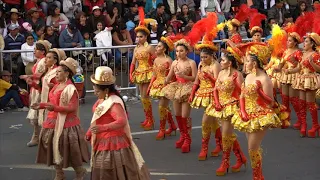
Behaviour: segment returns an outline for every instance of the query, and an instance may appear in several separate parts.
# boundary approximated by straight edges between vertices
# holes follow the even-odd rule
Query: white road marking
[[[44,165],[32,164],[23,164],[19,165],[0,165],[1,168],[10,168],[10,170],[15,169],[13,168],[22,169],[29,169],[46,170],[54,170],[54,168],[53,166],[49,167]],[[201,174],[183,173],[175,173],[157,172],[150,172],[151,175],[156,176],[195,176],[204,175],[206,174]],[[85,166],[86,170],[89,172],[91,172],[91,168],[87,166]],[[71,168],[66,168],[68,169],[64,169],[64,171],[75,171]]]
[[[143,131],[130,133],[133,135],[137,135],[150,134],[157,133],[160,131],[158,130],[154,130],[150,131]],[[192,129],[200,129],[203,127],[201,126],[196,126],[192,127]],[[177,130],[179,130],[178,128]]]

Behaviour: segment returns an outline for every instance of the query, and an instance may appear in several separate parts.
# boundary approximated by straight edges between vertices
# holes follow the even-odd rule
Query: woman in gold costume
[[[177,59],[172,63],[168,76],[166,77],[165,84],[167,84],[162,90],[166,98],[172,101],[174,106],[175,114],[180,131],[180,139],[176,143],[176,148],[181,148],[182,153],[186,153],[190,152],[191,138],[191,127],[192,127],[190,115],[191,108],[188,102],[188,99],[191,93],[192,86],[196,76],[197,70],[196,63],[192,60],[187,57],[187,54],[192,51],[192,49],[188,41],[183,38],[175,43],[176,55]],[[174,76],[176,77],[176,81],[168,84]]]
[[[264,44],[258,43],[248,43],[242,47],[246,50],[247,56],[245,62],[246,69],[249,73],[246,78],[241,88],[240,103],[240,110],[235,113],[231,121],[235,129],[246,133],[248,144],[249,154],[251,161],[251,166],[253,170],[253,180],[264,180],[262,172],[262,150],[260,146],[268,128],[275,128],[281,126],[281,122],[273,107],[274,103],[272,82],[263,69],[263,65],[266,65],[269,58],[270,58],[271,54],[269,47]]]
[[[200,51],[201,62],[199,64],[198,71],[192,90],[191,94],[189,98],[189,102],[192,108],[196,108],[197,109],[202,107],[205,108],[209,106],[212,102],[213,96],[213,89],[215,86],[215,82],[221,69],[219,64],[216,59],[215,54],[218,49],[213,43],[211,38],[209,40],[206,35],[203,39],[202,44],[197,44],[196,49]],[[216,119],[204,113],[202,120],[202,145],[201,150],[198,156],[198,160],[206,160],[208,151],[208,147],[211,134],[211,130],[215,134],[216,144],[216,148],[211,152],[211,156],[218,156],[220,151],[222,150],[221,145],[221,133],[219,125]],[[210,37],[215,38],[213,36]]]
[[[154,48],[148,44],[147,40],[150,32],[146,26],[147,24],[144,19],[144,11],[142,7],[139,7],[139,12],[140,22],[139,26],[135,28],[136,35],[138,42],[136,48],[134,49],[134,53],[131,65],[130,66],[130,81],[138,85],[141,97],[141,100],[143,107],[145,115],[145,120],[140,124],[145,130],[150,130],[154,128],[154,120],[152,112],[152,108],[151,101],[147,93],[147,90],[153,74],[152,68],[153,64]],[[137,61],[139,67],[135,68]]]
[[[161,37],[160,41],[156,48],[156,54],[157,58],[154,60],[153,67],[153,75],[147,92],[151,97],[155,98],[160,99],[158,108],[160,117],[160,128],[158,133],[156,137],[157,140],[161,140],[165,138],[165,134],[166,135],[170,136],[173,130],[175,132],[177,128],[173,120],[170,108],[169,107],[169,100],[164,97],[164,93],[161,91],[165,84],[165,79],[169,72],[171,64],[172,64],[172,60],[168,54],[174,49],[174,45],[172,40],[168,37]],[[166,122],[168,120],[169,127],[167,131],[165,130]]]
[[[206,111],[207,115],[209,115],[219,119],[221,121],[222,129],[222,136],[223,158],[220,167],[216,171],[216,176],[223,176],[228,171],[230,158],[230,153],[232,149],[237,159],[236,164],[232,168],[232,172],[239,172],[242,165],[246,165],[247,160],[243,153],[241,149],[235,133],[233,131],[233,127],[231,123],[231,119],[234,114],[238,109],[238,105],[239,97],[241,90],[241,85],[243,81],[243,77],[241,72],[237,70],[239,61],[241,64],[241,58],[243,57],[243,53],[237,48],[228,47],[227,52],[222,58],[221,62],[220,62],[222,70],[219,74],[216,83],[214,90],[214,103],[210,104]]]
[[[318,116],[316,100],[316,92],[319,88],[319,84],[317,71],[320,72],[320,55],[316,51],[316,47],[320,45],[320,37],[317,33],[313,33],[307,34],[307,37],[304,42],[304,52],[300,64],[297,68],[293,69],[289,69],[285,70],[285,74],[293,74],[298,73],[296,78],[291,87],[299,92],[300,104],[299,102],[300,110],[299,119],[301,123],[300,134],[301,138],[306,136],[307,123],[306,122],[306,112],[308,108],[310,112],[312,119],[312,128],[308,130],[308,136],[313,138],[320,133],[320,129],[318,121]]]

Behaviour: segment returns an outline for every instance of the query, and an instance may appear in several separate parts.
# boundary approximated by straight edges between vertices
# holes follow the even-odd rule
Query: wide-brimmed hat
[[[311,38],[316,44],[316,46],[320,46],[320,36],[316,33],[313,32],[306,35]]]
[[[48,49],[51,49],[52,44],[50,42],[46,40],[38,40],[39,41],[35,42],[41,44],[45,47],[46,53],[50,50]]]
[[[269,59],[270,59],[272,52],[271,48],[265,43],[253,42],[248,42],[250,43],[246,43],[239,46],[239,48],[242,52],[246,52],[246,54],[255,55],[260,63],[261,63],[260,65],[262,66],[267,64]]]
[[[165,36],[161,37],[160,41],[164,43],[168,46],[168,51],[170,52],[174,50],[174,44],[172,40],[168,37],[163,37]]]
[[[99,10],[103,9],[98,6],[94,6],[92,9],[92,13],[94,10],[100,9]]]
[[[5,76],[11,76],[12,75],[9,71],[5,70],[4,70],[0,73],[0,77]]]
[[[22,14],[17,10],[19,9],[14,8],[10,8],[12,9],[7,13],[13,14],[11,13]]]
[[[35,12],[42,12],[42,9],[35,7],[33,7],[27,11],[27,15],[30,15],[34,13]]]
[[[95,74],[91,75],[91,80],[94,84],[103,85],[110,85],[115,83],[116,79],[113,75],[113,72],[111,68],[106,66],[99,66],[101,67],[97,67],[95,71]]]
[[[54,48],[49,51],[55,52],[58,56],[58,62],[62,61],[60,60],[65,60],[67,58],[64,50],[59,49],[55,48]]]
[[[75,75],[77,71],[76,71],[79,65],[78,61],[75,60],[75,59],[68,57],[70,58],[68,58],[65,60],[61,60],[59,64],[61,65],[65,65],[66,66],[72,71],[73,75]]]

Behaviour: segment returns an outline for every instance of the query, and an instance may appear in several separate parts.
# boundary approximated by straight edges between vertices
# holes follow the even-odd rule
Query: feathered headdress
[[[239,10],[235,16],[231,21],[232,24],[238,26],[242,25],[240,24],[242,23],[249,18],[250,9],[246,4],[242,4],[239,9]]]
[[[168,51],[170,52],[174,50],[174,44],[173,40],[169,37],[164,37],[163,35],[160,39],[161,42],[165,43],[168,47]]]
[[[272,33],[272,38],[268,40],[268,43],[272,49],[272,56],[274,57],[278,57],[282,55],[286,48],[287,47],[283,45],[286,44],[287,38],[287,33],[278,26],[280,25],[275,25],[277,24],[273,25],[271,35]]]
[[[207,30],[202,40],[202,43],[196,45],[196,49],[200,50],[204,48],[208,48],[214,51],[216,51],[219,49],[214,45],[213,41],[217,35],[217,34],[219,30],[217,26],[216,26],[218,21],[218,17],[216,13],[208,13],[207,19],[208,19],[204,25],[203,29]]]
[[[145,15],[143,7],[139,7],[138,10],[139,14],[138,12],[140,22],[139,23],[138,27],[135,28],[135,32],[137,33],[139,31],[143,31],[147,33],[148,36],[150,33],[149,29],[147,28],[148,24],[157,24],[157,21],[153,19],[145,19]]]
[[[294,26],[297,26],[293,23],[289,23],[283,28],[287,33],[287,35],[297,40],[299,42],[297,43],[302,43],[302,39],[300,35],[296,32],[295,33],[296,27]]]
[[[308,38],[309,37],[315,41],[316,45],[316,46],[320,46],[320,23],[319,25],[320,19],[320,4],[315,4],[314,7],[315,7],[314,14],[313,24],[312,29],[312,33],[308,34]]]
[[[261,27],[261,21],[266,19],[267,17],[263,14],[259,13],[257,9],[250,9],[249,18],[249,27],[251,36],[253,36],[254,33],[257,32],[263,33],[263,29]]]
[[[298,33],[300,37],[304,37],[307,33],[312,31],[313,24],[314,20],[314,12],[307,12],[303,15],[298,17],[295,23],[294,30],[294,32]]]
[[[262,68],[262,66],[267,64],[269,59],[271,56],[271,50],[270,46],[265,43],[257,42],[248,42],[250,43],[245,43],[238,46],[238,47],[242,52],[246,52],[246,54],[255,55],[257,58],[261,66]]]

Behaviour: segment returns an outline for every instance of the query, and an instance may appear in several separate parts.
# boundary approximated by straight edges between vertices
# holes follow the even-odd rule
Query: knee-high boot
[[[150,98],[143,98],[141,99],[145,115],[146,120],[140,125],[145,129],[143,130],[152,130],[154,127],[154,121],[153,117],[151,101]]]
[[[247,160],[242,150],[241,149],[240,145],[237,139],[236,138],[233,144],[233,151],[235,155],[237,160],[235,165],[233,166],[232,167],[232,172],[239,172],[241,168],[242,164],[243,165],[246,167]]]
[[[31,139],[30,142],[27,143],[27,146],[30,147],[37,146],[39,142],[39,138],[41,127],[38,125],[33,125],[33,134]]]
[[[207,159],[208,147],[211,134],[211,123],[202,123],[202,143],[201,150],[198,156],[198,160],[202,161]]]
[[[75,169],[76,174],[76,178],[73,180],[83,180],[84,178],[87,173],[86,169],[84,167],[80,166],[81,167],[73,167],[74,171]]]
[[[183,153],[187,153],[190,152],[191,142],[192,142],[191,137],[192,125],[192,121],[190,117],[186,118],[182,118],[182,120],[184,127],[185,131],[184,136],[185,134],[185,139],[183,144],[181,148],[181,152]]]
[[[281,95],[282,99],[282,104],[286,107],[288,114],[289,112],[289,116],[288,120],[290,121],[290,114],[291,112],[289,102],[289,96],[283,94]],[[289,127],[288,126],[284,121],[281,127],[281,128],[285,129]]]
[[[237,137],[233,134],[231,135],[222,135],[222,140],[223,154],[222,161],[220,166],[216,171],[216,175],[219,176],[223,176],[227,173],[228,173],[229,168],[230,164],[230,154],[232,147],[233,144],[236,138]]]
[[[171,111],[169,107],[167,107],[167,119],[169,126],[169,127],[165,132],[165,133],[167,136],[171,136],[171,135],[173,131],[175,136],[176,134],[176,130],[177,128],[173,119]]]
[[[301,137],[305,137],[306,135],[307,124],[306,119],[306,109],[307,111],[306,102],[305,100],[301,100],[300,98],[300,105],[301,107],[299,113],[300,111],[299,116],[301,121],[300,136]]]
[[[178,141],[176,141],[176,148],[181,148],[185,140],[185,134],[184,136],[185,132],[184,125],[183,126],[182,117],[180,116],[176,116],[176,118],[178,125],[180,133],[180,137]]]
[[[262,173],[262,150],[261,148],[257,150],[250,149],[249,152],[249,154],[251,162],[252,171],[253,175],[253,180],[264,180],[264,177]]]
[[[55,168],[56,174],[55,175],[55,179],[53,180],[65,180],[65,176],[61,165],[56,165],[54,166]]]
[[[215,135],[215,139],[216,145],[215,150],[214,148],[211,152],[211,156],[213,157],[215,157],[219,156],[219,154],[222,150],[222,140],[221,129],[217,121],[214,121],[214,124],[213,122],[211,126],[211,130]]]
[[[297,121],[293,126],[294,129],[299,129],[300,131],[301,125],[301,117],[299,115],[301,106],[300,108],[300,99],[297,97],[290,97],[290,101],[297,116]]]
[[[320,126],[319,128],[318,117],[318,111],[317,113],[318,108],[316,103],[314,102],[307,102],[307,106],[311,114],[312,120],[312,128],[308,130],[308,137],[315,138],[313,137],[319,136]]]
[[[167,117],[167,108],[162,106],[159,106],[160,123],[160,126],[159,131],[156,137],[156,140],[163,140],[165,137],[165,128]]]

